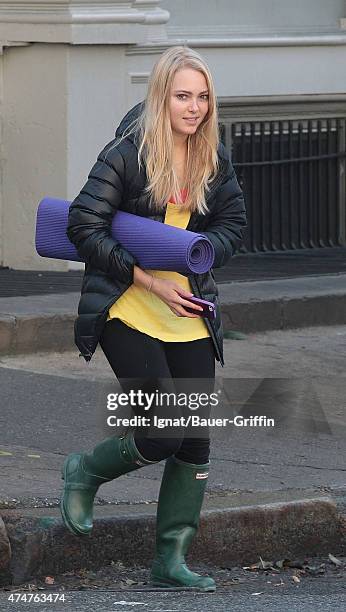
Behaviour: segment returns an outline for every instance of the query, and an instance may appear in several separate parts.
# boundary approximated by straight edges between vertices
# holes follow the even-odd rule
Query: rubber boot
[[[151,571],[151,580],[154,586],[176,589],[181,588],[202,591],[215,591],[216,587],[215,581],[211,577],[203,576],[188,569],[185,562],[185,556],[198,528],[200,513],[207,481],[209,464],[191,464],[172,456],[167,459],[160,488],[157,513],[156,538],[156,552]]]
[[[60,505],[60,509],[65,526],[76,535],[87,535],[91,532],[93,525],[93,504],[96,493],[100,485],[116,478],[123,474],[136,470],[144,466],[159,462],[146,460],[139,452],[135,444],[133,430],[128,430],[126,434],[119,437],[109,437],[98,444],[90,454],[84,453],[80,454],[74,453],[67,456],[61,471],[63,480],[65,481],[63,494]]]

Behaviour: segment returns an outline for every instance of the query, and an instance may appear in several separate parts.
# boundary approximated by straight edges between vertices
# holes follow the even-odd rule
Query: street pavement
[[[241,339],[225,339],[225,367],[217,366],[215,388],[227,389],[232,403],[232,414],[251,415],[250,406],[255,406],[256,413],[275,417],[274,428],[239,426],[212,429],[212,466],[208,485],[211,490],[245,491],[249,492],[313,488],[317,489],[342,488],[345,484],[345,448],[346,414],[345,408],[346,376],[344,367],[346,355],[346,326],[325,326],[247,334]],[[70,452],[90,449],[105,434],[112,434],[112,429],[105,426],[107,393],[121,389],[102,351],[99,346],[93,358],[89,363],[78,357],[78,350],[0,357],[0,370],[2,394],[1,427],[2,434],[1,445],[2,457],[2,477],[0,485],[0,499],[9,503],[12,499],[53,502],[59,495],[61,482],[58,470],[65,455]],[[151,501],[155,498],[163,465],[159,463],[102,486],[102,498],[112,502]],[[136,490],[129,492],[124,483],[136,481]],[[23,479],[23,470],[29,473]]]
[[[192,549],[192,561],[211,563],[213,568],[257,562],[259,557],[276,559],[301,554],[343,555],[345,550],[346,509],[345,454],[345,395],[346,277],[339,258],[333,269],[318,275],[316,264],[307,275],[280,277],[278,268],[273,266],[268,278],[246,280],[246,265],[241,280],[218,281],[225,328],[225,368],[217,364],[216,387],[224,400],[222,410],[244,419],[261,414],[274,419],[274,427],[232,425],[211,428],[211,463],[198,543]],[[92,449],[96,442],[112,432],[105,426],[107,393],[121,389],[99,346],[90,362],[86,363],[73,343],[73,325],[79,297],[79,292],[15,295],[14,284],[8,296],[0,298],[0,382],[1,386],[0,443],[1,480],[0,487],[0,547],[6,556],[6,541],[12,545],[12,558],[0,570],[0,575],[18,584],[47,570],[56,573],[86,567],[94,568],[126,557],[126,547],[136,555],[139,564],[148,567],[158,494],[164,462],[138,470],[104,485],[99,490],[95,506],[95,533],[86,544],[67,532],[62,524],[58,507],[62,488],[60,468],[67,453]],[[256,603],[252,609],[276,609],[280,602],[271,594],[272,608]],[[335,610],[343,599],[335,586]],[[84,597],[80,595],[72,609],[82,609]],[[308,610],[309,594],[304,591],[301,601]],[[169,594],[167,609],[175,603],[174,596]],[[220,599],[211,610],[223,605],[221,592]],[[322,589],[318,602],[324,601]],[[291,610],[297,605],[293,596]]]
[[[238,339],[225,339],[226,367],[217,367],[216,385],[227,389],[233,415],[265,414],[275,419],[275,427],[243,427],[211,428],[211,467],[203,511],[232,513],[239,540],[231,551],[210,550],[211,562],[246,562],[241,549],[247,540],[247,558],[255,563],[260,552],[278,557],[285,549],[294,553],[300,541],[308,555],[320,552],[319,542],[312,542],[312,532],[302,539],[301,532],[309,524],[312,530],[323,536],[319,541],[325,553],[343,554],[344,545],[336,525],[346,515],[345,454],[345,437],[346,417],[344,407],[346,384],[344,368],[346,326],[324,326],[244,335]],[[114,374],[100,349],[89,363],[78,357],[78,351],[1,356],[0,369],[2,395],[0,456],[2,465],[0,489],[0,511],[11,536],[14,518],[18,521],[24,516],[30,523],[29,531],[37,528],[37,522],[51,520],[59,540],[63,531],[58,506],[62,485],[60,469],[65,456],[70,452],[90,449],[107,434],[104,424],[106,394],[117,387]],[[114,520],[124,520],[129,516],[146,516],[149,523],[154,515],[164,463],[162,462],[107,483],[100,488],[95,509],[96,522],[101,521],[97,542],[102,536],[102,520],[108,536]],[[287,541],[281,533],[278,543],[267,538],[261,542],[262,521],[273,512],[269,533],[279,519],[290,535]],[[32,558],[21,574],[21,550],[14,547],[17,581],[22,582],[33,563]],[[249,544],[248,521],[253,521],[252,528],[258,543]],[[134,546],[138,548],[138,535],[128,527]],[[65,532],[67,549],[76,538]],[[56,559],[51,569],[58,567],[62,559]],[[85,558],[81,553],[78,558],[81,567]],[[118,546],[116,559],[121,558],[122,551]],[[108,562],[101,554],[98,563]],[[138,560],[147,563],[139,551]],[[333,502],[336,506],[336,514],[331,513]],[[226,527],[220,518],[220,531]],[[52,563],[56,550],[49,555]],[[227,522],[230,538],[233,531]],[[244,516],[250,507],[252,514]]]
[[[292,612],[313,612],[317,611],[330,612],[343,612],[346,604],[345,570],[338,568],[330,569],[324,574],[323,564],[328,566],[328,560],[318,559],[316,565],[317,574],[311,575],[298,574],[297,570],[287,570],[277,573],[270,571],[256,572],[235,568],[214,570],[213,575],[219,585],[215,593],[160,592],[156,590],[143,592],[138,590],[138,585],[127,586],[117,581],[118,572],[107,571],[108,581],[101,578],[98,571],[96,580],[87,580],[90,573],[85,572],[73,590],[68,584],[75,581],[73,575],[65,576],[61,582],[57,580],[55,586],[48,586],[44,582],[39,584],[40,590],[35,590],[37,580],[7,592],[0,592],[0,607],[3,612],[30,610],[66,612],[92,612],[96,609],[101,612],[136,610],[151,612],[242,612],[281,612],[285,610]],[[128,568],[126,574],[146,581],[147,577],[145,570],[136,569],[133,573]],[[43,600],[50,595],[59,595],[60,599],[53,603]],[[37,596],[36,603],[29,603],[29,596]],[[24,597],[16,604],[10,598],[16,602],[18,596]]]

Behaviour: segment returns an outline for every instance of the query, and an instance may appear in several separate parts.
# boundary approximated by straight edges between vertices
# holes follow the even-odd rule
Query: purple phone
[[[215,306],[212,302],[198,298],[194,296],[186,299],[198,305],[203,307],[203,311],[202,311],[184,306],[185,310],[194,314],[214,320],[216,317],[216,313]]]

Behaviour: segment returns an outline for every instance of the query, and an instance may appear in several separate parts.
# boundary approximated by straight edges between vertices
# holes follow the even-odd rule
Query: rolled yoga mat
[[[142,269],[165,270],[178,272],[184,275],[207,272],[213,265],[215,253],[213,245],[208,238],[200,234],[172,226],[143,217],[122,211],[117,211],[112,220],[111,231],[112,237],[137,258]],[[85,261],[79,257],[75,246],[71,243],[66,234],[70,202],[65,200],[46,197],[39,204],[37,212],[35,244],[37,252],[40,256],[45,257],[75,261]]]

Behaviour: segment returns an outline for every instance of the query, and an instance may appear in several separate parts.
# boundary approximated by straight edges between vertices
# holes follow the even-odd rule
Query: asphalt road
[[[254,411],[275,417],[275,428],[233,427],[226,430],[212,428],[211,473],[209,483],[210,490],[266,491],[312,487],[318,490],[345,490],[346,418],[345,402],[346,392],[345,360],[346,354],[346,326],[327,326],[247,335],[240,340],[225,340],[226,368],[217,367],[218,384],[227,383],[230,401],[227,410],[248,415]],[[34,479],[36,495],[58,497],[61,485],[58,471],[65,455],[70,452],[93,447],[96,441],[104,437],[105,396],[108,391],[119,387],[112,371],[100,349],[88,364],[74,352],[5,357],[0,358],[1,409],[0,414],[0,451],[11,454],[1,456],[3,479],[0,483],[0,500],[5,497],[16,497],[19,492],[28,498],[32,493]],[[162,465],[157,464],[148,469],[141,489],[141,477],[136,478],[138,500],[152,500],[158,489]],[[104,487],[105,499],[112,500],[111,484]]]
[[[10,592],[0,592],[0,605],[3,612],[28,609],[43,612],[57,611],[62,612],[103,612],[132,610],[154,612],[242,612],[281,612],[285,610],[292,612],[314,612],[321,609],[330,612],[344,611],[346,603],[346,574],[345,557],[342,566],[335,566],[322,558],[316,559],[307,566],[311,572],[290,568],[275,571],[269,570],[258,572],[249,571],[242,568],[213,568],[212,574],[217,582],[218,587],[215,593],[159,592],[154,590],[142,591],[147,587],[141,586],[147,577],[148,571],[138,569],[121,571],[130,581],[134,576],[139,583],[128,587],[119,580],[119,571],[115,571],[113,579],[109,579],[110,571],[102,570],[96,574],[92,572],[82,572],[83,577],[69,589],[68,583],[72,577],[56,577],[56,586],[48,586],[36,581],[16,587],[12,587]],[[54,593],[61,598],[55,603],[43,603],[44,598],[50,594],[54,597]],[[22,596],[24,600],[13,603],[8,599]],[[35,596],[39,600],[35,603],[29,603],[29,597]],[[201,573],[209,573],[206,568],[194,568]]]

